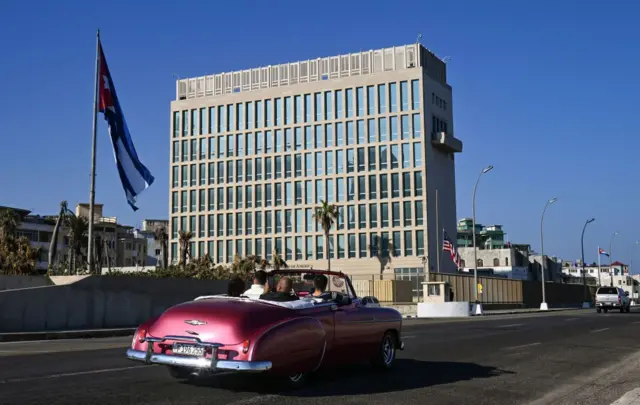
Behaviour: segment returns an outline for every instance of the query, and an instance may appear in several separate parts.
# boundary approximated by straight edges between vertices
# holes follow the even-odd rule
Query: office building
[[[446,63],[419,44],[408,45],[186,79],[177,80],[176,100],[171,102],[170,167],[170,260],[177,261],[179,249],[178,230],[193,231],[191,245],[194,258],[208,253],[216,263],[231,263],[235,254],[246,255],[256,254],[270,259],[275,250],[292,266],[302,268],[327,268],[324,235],[312,216],[323,199],[339,207],[340,217],[330,236],[331,268],[353,274],[393,273],[409,278],[422,273],[427,265],[435,268],[442,235],[436,228],[456,229],[455,153],[462,151],[462,143],[453,136],[452,91],[446,80]],[[441,271],[456,271],[452,261],[442,259]]]

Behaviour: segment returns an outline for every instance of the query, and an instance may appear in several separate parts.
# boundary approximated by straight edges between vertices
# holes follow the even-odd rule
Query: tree
[[[163,226],[155,229],[154,232],[154,239],[161,245],[162,264],[161,268],[166,269],[168,265],[168,239],[169,241],[168,234],[166,228]]]
[[[275,250],[274,249],[272,256],[272,260],[271,265],[274,271],[275,270],[279,270],[282,268],[288,268],[288,264],[287,264],[279,253]]]
[[[325,249],[326,255],[328,262],[328,270],[331,271],[331,264],[330,266],[331,259],[329,253],[330,252],[329,239],[331,229],[334,223],[338,220],[339,214],[336,206],[327,202],[328,201],[321,200],[321,205],[317,207],[313,216],[317,222],[323,230],[325,237]]]
[[[179,241],[180,254],[179,265],[185,266],[188,258],[191,258],[190,245],[191,240],[193,237],[193,233],[190,231],[186,231],[180,230],[178,234],[179,238],[178,243]]]
[[[87,234],[89,226],[89,220],[82,216],[77,216],[71,212],[68,212],[65,216],[65,224],[68,229],[69,249],[69,255],[68,262],[69,274],[77,273],[76,261],[79,256],[81,259],[81,264],[86,261],[86,256],[83,254],[82,249],[88,246]]]
[[[28,238],[24,237],[17,237],[16,233],[20,224],[20,220],[16,212],[11,209],[5,209],[0,211],[0,270],[7,274],[30,274],[35,272],[36,262],[39,256],[40,250],[32,247]]]
[[[57,253],[57,246],[59,230],[62,224],[64,223],[65,217],[69,211],[67,207],[67,201],[62,201],[60,204],[60,209],[59,214],[56,220],[56,224],[55,224],[52,237],[49,248],[48,261],[48,267],[50,271],[54,266]]]

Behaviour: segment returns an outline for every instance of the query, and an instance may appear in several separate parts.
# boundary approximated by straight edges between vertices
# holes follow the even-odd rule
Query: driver
[[[327,289],[328,282],[328,278],[324,275],[317,275],[314,279],[313,283],[314,285],[314,290],[312,294],[313,298],[327,298],[326,287]]]
[[[293,285],[291,278],[287,277],[282,277],[277,284],[276,291],[271,291],[268,282],[265,286],[265,294],[260,295],[260,299],[272,301],[282,302],[298,300],[299,299],[296,295],[292,295]]]

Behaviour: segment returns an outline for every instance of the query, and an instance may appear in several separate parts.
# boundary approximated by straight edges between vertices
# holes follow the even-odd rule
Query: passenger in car
[[[245,291],[242,295],[253,299],[257,299],[264,293],[265,289],[265,285],[267,281],[267,274],[264,270],[259,270],[255,272],[253,280],[253,285],[249,289]]]
[[[323,275],[317,275],[314,279],[313,283],[314,285],[314,290],[312,294],[313,297],[326,299],[328,295],[326,292],[326,289],[328,284],[328,280],[327,276]]]
[[[227,295],[233,297],[240,297],[245,289],[246,287],[245,283],[240,277],[236,277],[228,283],[228,291]]]
[[[277,284],[276,291],[270,291],[268,281],[265,287],[265,294],[260,295],[260,299],[272,301],[282,302],[298,300],[299,299],[296,295],[292,295],[293,285],[291,278],[287,277],[282,277]]]

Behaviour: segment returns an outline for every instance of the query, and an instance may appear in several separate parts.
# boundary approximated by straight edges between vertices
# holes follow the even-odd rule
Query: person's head
[[[239,297],[244,293],[245,289],[245,283],[241,278],[237,277],[236,277],[229,282],[228,287],[228,295],[234,297]]]
[[[282,277],[278,282],[276,289],[276,291],[280,292],[289,293],[292,291],[293,285],[291,278],[287,277]]]
[[[314,287],[317,292],[325,292],[326,289],[328,284],[328,280],[327,276],[323,275],[317,275],[314,279],[313,283]]]
[[[253,284],[260,285],[265,285],[267,280],[267,274],[264,270],[259,270],[255,272],[253,280]]]

